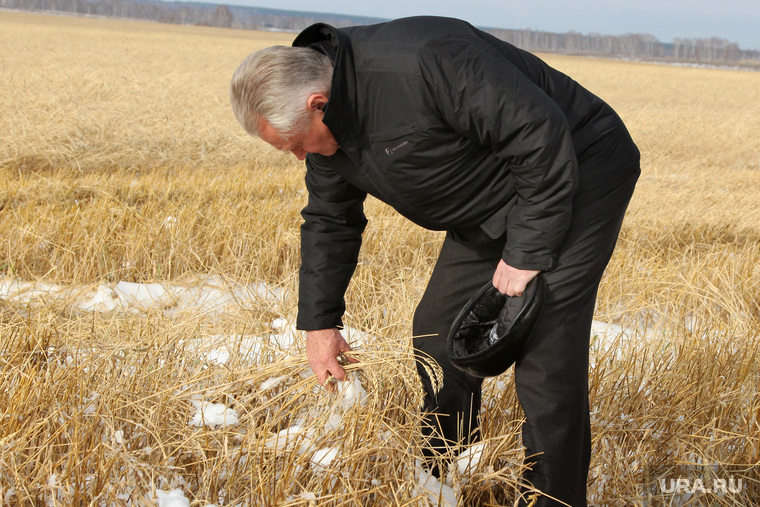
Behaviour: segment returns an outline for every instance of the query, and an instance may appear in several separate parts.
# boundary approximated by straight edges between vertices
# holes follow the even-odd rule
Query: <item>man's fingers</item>
[[[341,381],[345,380],[346,376],[345,371],[336,361],[333,367],[329,368],[329,374],[331,374],[336,380]]]
[[[325,382],[321,384],[326,390],[332,392],[336,390],[335,385],[337,381],[329,372],[325,372],[327,376]]]
[[[335,391],[335,383],[346,379],[345,365],[359,362],[359,360],[351,356],[352,349],[339,332],[337,328],[331,328],[306,332],[306,350],[309,363],[318,381],[327,391]]]
[[[502,278],[499,283],[496,287],[499,291],[501,293],[511,297],[515,295],[514,286],[514,280],[507,278]]]
[[[530,280],[536,276],[539,272],[538,270],[527,270],[519,269],[509,266],[502,260],[500,260],[494,273],[493,280],[493,284],[501,293],[511,297],[516,296],[522,296]]]
[[[318,380],[321,386],[323,386],[326,390],[331,391],[335,391],[335,384],[337,380],[331,373],[330,371],[326,370],[324,372],[318,375]]]
[[[348,353],[352,352],[354,350],[350,346],[346,345],[347,348],[341,351],[341,353],[338,357],[339,364],[344,365],[348,362],[349,363],[357,363],[360,361]]]
[[[329,364],[317,374],[319,383],[329,391],[333,391],[335,388],[335,381],[344,381],[346,377],[345,370],[340,365],[336,359],[330,364]]]

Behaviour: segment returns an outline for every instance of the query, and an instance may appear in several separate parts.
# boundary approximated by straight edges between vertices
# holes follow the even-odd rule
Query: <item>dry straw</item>
[[[421,446],[418,410],[421,398],[411,354],[410,320],[440,245],[441,234],[422,231],[371,198],[366,207],[370,220],[359,265],[347,295],[347,323],[378,338],[362,344],[352,374],[368,393],[364,404],[338,408],[339,396],[324,394],[308,374],[302,341],[283,351],[270,342],[272,319],[294,317],[293,297],[278,305],[246,305],[219,317],[196,314],[168,317],[156,312],[101,315],[77,312],[73,299],[42,299],[24,305],[0,299],[0,501],[1,505],[145,505],[155,501],[157,489],[180,488],[193,505],[427,505],[428,497],[414,477]],[[265,282],[294,291],[299,260],[298,214],[306,199],[301,165],[244,136],[227,105],[227,77],[251,49],[292,40],[291,35],[47,16],[1,12],[0,43],[3,48],[0,103],[0,275],[6,278],[81,286],[127,281],[180,283],[195,275],[215,273],[241,283]],[[594,440],[588,498],[596,505],[682,505],[686,498],[657,490],[657,479],[685,475],[742,480],[742,493],[697,495],[694,505],[750,505],[760,503],[760,368],[757,353],[760,343],[760,229],[760,74],[545,55],[548,60],[612,103],[625,119],[643,152],[643,175],[599,295],[596,320],[622,325],[628,332],[592,337],[591,399]],[[519,408],[509,374],[486,383],[483,415],[484,453],[474,470],[455,477],[465,505],[507,505],[513,500],[520,469]],[[189,425],[197,403],[222,403],[237,410],[239,424],[221,427]],[[210,361],[208,336],[225,336],[234,353],[224,365]],[[336,457],[326,467],[314,463],[315,452],[334,448]],[[242,346],[247,335],[272,345],[250,354]],[[283,377],[277,387],[261,390],[269,380]]]

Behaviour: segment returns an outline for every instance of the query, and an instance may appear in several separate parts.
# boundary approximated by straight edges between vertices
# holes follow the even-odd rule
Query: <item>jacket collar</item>
[[[356,108],[356,84],[353,49],[349,36],[343,31],[323,23],[317,23],[307,28],[298,35],[292,45],[298,47],[310,47],[323,52],[332,60],[334,68],[329,101],[324,110],[323,120],[338,143],[343,148],[359,148],[367,143],[359,136],[359,122],[355,114]]]

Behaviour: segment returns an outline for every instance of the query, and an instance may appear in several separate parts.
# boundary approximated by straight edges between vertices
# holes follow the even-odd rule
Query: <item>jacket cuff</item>
[[[528,254],[511,249],[507,245],[504,250],[502,256],[504,262],[513,267],[519,269],[527,269],[543,271],[548,271],[554,268],[556,261],[556,254],[548,254],[544,255],[536,254]]]
[[[326,315],[313,317],[308,317],[304,316],[299,312],[296,322],[296,329],[302,331],[311,331],[324,329],[341,328],[343,327],[343,323],[340,317]]]

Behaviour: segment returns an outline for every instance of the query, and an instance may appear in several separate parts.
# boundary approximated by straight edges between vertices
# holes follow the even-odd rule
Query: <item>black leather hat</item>
[[[543,276],[539,274],[529,282],[521,297],[509,297],[499,292],[490,281],[471,298],[454,321],[448,339],[448,352],[451,362],[459,369],[474,376],[483,378],[499,375],[508,369],[521,355],[527,343],[543,302],[546,285]]]

